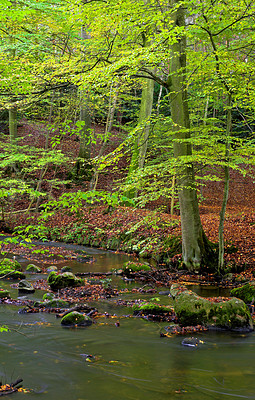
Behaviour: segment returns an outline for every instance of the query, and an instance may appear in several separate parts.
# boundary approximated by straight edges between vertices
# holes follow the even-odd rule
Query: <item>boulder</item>
[[[26,271],[30,273],[41,273],[42,271],[39,267],[33,264],[29,264],[26,268]]]
[[[122,271],[123,275],[128,276],[132,275],[134,272],[143,271],[147,271],[151,269],[149,265],[148,264],[136,262],[128,261],[123,264]]]
[[[61,269],[61,273],[68,272],[72,272],[72,271],[71,267],[67,266],[63,266]]]
[[[76,325],[81,326],[88,326],[92,324],[92,322],[91,318],[83,314],[76,311],[74,311],[65,315],[61,320],[61,324],[65,326],[72,326]]]
[[[56,296],[52,293],[45,293],[43,296],[43,301],[46,300],[54,300],[52,299]]]
[[[0,270],[0,277],[4,277],[8,279],[12,279],[17,280],[23,279],[25,278],[25,274],[19,271],[14,270],[10,269],[6,269],[4,270]]]
[[[64,288],[65,287],[73,287],[80,286],[84,284],[84,280],[76,277],[75,275],[70,272],[66,272],[62,273],[59,274],[54,271],[52,271],[49,275],[47,279],[47,281],[53,291]]]
[[[35,290],[32,284],[26,280],[24,279],[19,282],[18,287],[19,292],[24,293],[34,293],[35,291]]]
[[[58,271],[57,267],[55,266],[50,266],[45,270],[49,273],[53,271]]]
[[[195,293],[181,286],[173,284],[170,291],[171,295],[174,299],[174,307],[179,323],[184,326],[192,326],[201,325],[205,326],[209,329],[221,329],[235,331],[249,332],[253,330],[253,325],[251,316],[247,306],[242,300],[234,297],[230,299],[222,298],[220,297],[212,299],[207,299],[199,296]]]
[[[231,293],[231,295],[236,297],[242,300],[246,303],[249,304],[255,301],[255,282],[250,282],[240,287],[232,289],[230,293]]]
[[[11,259],[5,258],[0,261],[0,270],[5,269],[17,270],[21,270],[21,265],[15,258]]]

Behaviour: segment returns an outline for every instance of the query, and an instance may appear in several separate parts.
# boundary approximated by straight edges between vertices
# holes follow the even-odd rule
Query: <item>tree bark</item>
[[[198,271],[208,257],[210,252],[210,245],[203,230],[200,218],[193,166],[187,158],[192,155],[192,147],[189,142],[190,134],[190,125],[185,72],[186,66],[186,38],[182,33],[179,37],[177,42],[171,46],[172,55],[168,85],[170,94],[171,112],[174,133],[173,140],[174,157],[181,163],[177,170],[177,180],[179,204],[180,208],[182,236],[182,250],[183,262],[188,269],[192,271]],[[175,24],[178,28],[185,26],[185,13],[180,3],[174,14]],[[177,6],[180,0],[172,0],[172,6]]]
[[[219,229],[219,243],[218,264],[218,273],[220,273],[224,266],[224,225],[225,215],[227,204],[229,192],[229,183],[230,177],[228,161],[229,155],[229,141],[228,139],[231,131],[232,125],[231,99],[231,95],[229,92],[228,96],[228,100],[227,104],[228,108],[227,113],[226,136],[226,140],[225,157],[226,164],[224,167],[224,173],[225,177],[224,184],[224,189],[222,205],[220,214]]]

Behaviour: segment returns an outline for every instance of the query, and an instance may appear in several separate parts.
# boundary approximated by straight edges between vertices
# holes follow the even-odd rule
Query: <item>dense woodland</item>
[[[220,275],[254,267],[254,214],[255,88],[254,70],[255,64],[255,4],[249,1],[177,0],[78,0],[72,1],[52,0],[0,0],[0,65],[1,69],[0,88],[1,149],[0,162],[0,194],[2,231],[44,239],[64,240],[135,253],[144,257],[153,257],[157,262],[188,269],[192,272],[210,271]]]

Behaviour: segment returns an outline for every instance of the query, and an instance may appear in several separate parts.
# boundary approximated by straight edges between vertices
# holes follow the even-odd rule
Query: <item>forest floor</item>
[[[133,230],[133,235],[137,237],[136,247],[127,248],[124,244],[115,250],[125,251],[137,256],[145,242],[147,247],[147,256],[154,254],[153,249],[160,253],[160,241],[169,237],[180,237],[181,233],[180,224],[180,218],[177,214],[172,216],[168,213],[156,211],[159,206],[164,206],[167,212],[167,201],[163,198],[155,202],[151,202],[146,209],[126,207],[115,207],[111,212],[107,212],[106,206],[102,205],[85,207],[81,210],[79,216],[60,213],[48,220],[48,232],[58,228],[58,240],[62,238],[66,240],[66,232],[72,225],[82,224],[93,233],[103,231],[108,241],[116,235],[123,236],[128,231]],[[244,177],[237,171],[231,170],[230,192],[225,221],[224,230],[226,245],[225,262],[226,266],[224,274],[231,273],[231,282],[238,276],[241,280],[254,280],[255,268],[255,195],[254,177],[248,175]],[[204,231],[211,242],[218,243],[218,233],[219,217],[223,192],[223,182],[209,182],[201,188],[200,195],[201,199],[199,208]],[[31,224],[31,215],[36,225],[38,216],[35,212],[30,215],[21,211],[26,209],[29,203],[28,198],[20,196],[13,201],[11,212],[5,214],[5,222],[2,226],[2,234],[9,229],[13,230],[16,226]],[[41,124],[32,124],[24,122],[19,129],[19,136],[23,137],[22,144],[40,147],[45,146],[45,130]],[[117,168],[112,168],[99,176],[98,190],[112,190],[115,182],[124,177],[127,165],[127,157],[119,161]],[[61,144],[61,150],[75,160],[79,150],[78,138],[74,135],[65,137]],[[68,188],[64,185],[52,191],[55,198],[67,191],[87,190],[88,182],[80,182]],[[10,244],[2,246],[2,250],[24,254],[24,248],[20,250],[19,245]],[[69,167],[65,165],[59,168],[55,175],[61,179],[66,179]],[[47,263],[47,258],[34,253],[30,250],[26,249],[27,254],[31,260],[40,260]],[[180,271],[180,260],[181,256],[179,250],[175,255],[171,254],[168,260],[179,266]],[[45,178],[44,188],[47,189],[48,182],[53,176],[55,171],[48,169]],[[92,240],[90,244],[100,247],[106,247],[104,242],[99,237],[98,241]],[[118,142],[118,132],[116,132],[116,141],[109,145],[108,151],[114,148]],[[95,130],[97,135],[103,132],[103,126],[96,126]],[[97,153],[100,145],[92,145],[92,152]],[[50,249],[57,254],[54,262],[58,262],[57,255],[60,250]],[[190,276],[190,280],[194,279],[199,280],[199,276]],[[73,237],[74,242],[78,242],[77,237]],[[162,283],[165,278],[162,275]],[[71,236],[68,241],[72,241]],[[65,254],[66,250],[61,250]],[[111,248],[110,244],[107,248]]]

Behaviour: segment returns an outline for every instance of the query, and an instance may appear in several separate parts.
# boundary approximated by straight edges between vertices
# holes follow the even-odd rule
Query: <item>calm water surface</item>
[[[207,333],[195,335],[205,343],[199,348],[188,348],[181,345],[183,337],[161,338],[159,332],[166,324],[159,324],[135,318],[122,318],[121,316],[131,313],[130,309],[118,307],[114,304],[114,299],[96,304],[100,311],[116,314],[116,319],[103,318],[88,328],[63,328],[54,315],[43,313],[22,315],[18,313],[18,307],[7,305],[0,305],[0,324],[7,324],[13,331],[0,334],[1,357],[0,362],[0,373],[2,382],[9,382],[23,377],[23,386],[32,389],[32,393],[27,394],[15,393],[11,398],[51,400],[56,399],[81,400],[155,400],[184,399],[188,400],[221,399],[255,399],[255,334]],[[74,268],[80,271],[105,271],[113,267],[118,268],[127,257],[120,255],[95,251],[96,262],[92,264],[77,264]],[[94,362],[86,361],[84,354],[91,354],[96,357]],[[32,297],[40,299],[44,293],[38,290]],[[9,287],[9,282],[1,282],[2,287]],[[119,327],[114,326],[117,318],[120,323]],[[168,298],[162,296],[162,300],[166,303]],[[13,297],[18,296],[12,289]],[[116,279],[113,284],[119,284]]]

